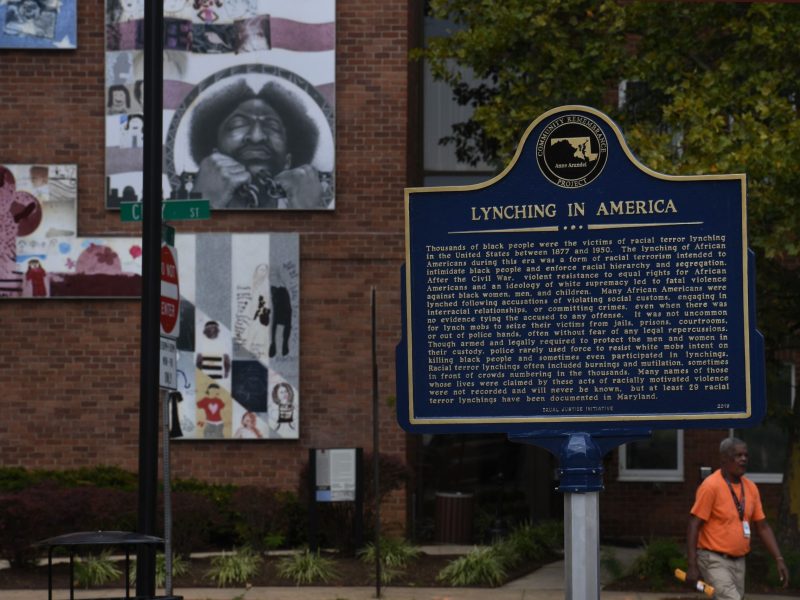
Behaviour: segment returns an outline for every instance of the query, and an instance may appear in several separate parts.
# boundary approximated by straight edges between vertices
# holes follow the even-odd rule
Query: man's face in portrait
[[[291,156],[287,150],[287,135],[283,121],[276,111],[266,102],[260,99],[250,99],[241,104],[223,121],[218,130],[217,139],[219,151],[232,157],[247,168],[252,175],[265,171],[270,175],[274,176],[288,169],[291,163]]]

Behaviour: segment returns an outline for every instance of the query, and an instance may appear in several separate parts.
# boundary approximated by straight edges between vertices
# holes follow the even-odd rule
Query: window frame
[[[675,442],[676,448],[676,468],[672,469],[636,469],[627,467],[627,444],[620,446],[618,454],[618,475],[617,480],[621,482],[684,482],[684,429],[677,429]]]
[[[768,472],[750,471],[748,467],[746,477],[755,483],[768,484],[783,484],[783,473],[777,472]],[[789,404],[790,408],[794,408],[796,399],[797,379],[797,365],[793,362],[788,361],[781,364],[789,368]],[[736,428],[729,429],[729,437],[736,437]]]

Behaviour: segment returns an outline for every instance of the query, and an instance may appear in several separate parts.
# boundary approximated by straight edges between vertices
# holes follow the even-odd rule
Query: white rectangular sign
[[[356,449],[330,449],[330,450],[316,450],[316,499],[320,502],[332,502],[355,501],[356,495]]]
[[[159,379],[159,384],[162,389],[173,390],[177,390],[177,345],[176,340],[161,336],[160,342]]]

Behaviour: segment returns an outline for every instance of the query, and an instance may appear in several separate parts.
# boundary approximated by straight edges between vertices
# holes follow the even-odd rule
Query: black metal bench
[[[163,545],[164,541],[162,538],[137,533],[121,531],[95,531],[91,532],[79,532],[61,535],[38,542],[38,546],[48,547],[48,600],[53,600],[53,586],[52,563],[54,549],[60,547],[67,549],[69,556],[70,600],[74,600],[74,557],[78,547],[89,546],[96,546],[119,547],[125,550],[125,600],[135,600],[141,597],[130,595],[130,556],[131,548],[141,545],[149,545],[156,546]],[[156,596],[152,598],[175,598],[172,596]],[[117,600],[109,598],[107,600]]]

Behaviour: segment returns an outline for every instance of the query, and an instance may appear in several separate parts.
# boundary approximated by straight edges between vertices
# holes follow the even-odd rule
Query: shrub
[[[551,520],[545,520],[536,524],[535,529],[535,534],[538,541],[553,554],[564,549],[564,525],[563,521]]]
[[[686,569],[686,565],[683,548],[673,540],[665,539],[653,539],[646,545],[644,554],[637,559],[633,566],[633,572],[640,579],[646,580],[655,588],[663,586],[665,582],[672,574],[675,568]]]
[[[296,535],[297,522],[294,518],[297,502],[296,494],[264,488],[247,486],[236,489],[231,496],[231,507],[234,517],[234,526],[239,543],[257,550],[274,549],[280,547]]]
[[[111,554],[111,550],[105,550],[98,555],[91,554],[85,557],[79,557],[74,564],[74,576],[76,585],[88,589],[93,586],[101,586],[118,579],[122,574],[120,570],[110,558]]]
[[[156,560],[155,583],[156,587],[164,587],[166,580],[166,558],[164,553],[160,552],[156,554]],[[189,562],[179,555],[175,554],[172,559],[172,576],[175,577],[186,574],[189,569]],[[133,560],[129,575],[129,583],[134,586],[136,582],[136,561]]]
[[[84,508],[81,522],[73,522],[71,531],[91,531],[102,530],[135,531],[137,527],[137,500],[135,492],[123,489],[111,488],[80,487],[68,489],[63,491],[68,497],[82,504]]]
[[[263,561],[261,555],[246,547],[228,553],[224,553],[211,559],[211,568],[207,571],[206,576],[216,582],[218,587],[225,587],[230,584],[245,584],[251,578],[257,574]]]
[[[43,553],[43,549],[34,545],[44,539],[71,532],[84,530],[119,529],[135,521],[136,504],[131,493],[120,490],[87,487],[81,488],[65,488],[52,481],[43,481],[15,492],[0,493],[0,556],[9,560],[13,566],[25,566]]]
[[[421,550],[409,544],[404,540],[397,538],[381,538],[380,544],[381,566],[381,581],[388,584],[404,572],[410,562],[418,558],[421,554]],[[376,559],[374,543],[369,543],[359,553],[362,561],[368,564],[374,564]]]
[[[504,539],[494,544],[495,549],[500,555],[505,565],[510,568],[529,561],[539,560],[548,554],[547,550],[537,539],[534,533],[532,525],[527,521],[517,527]]]
[[[496,586],[503,582],[506,576],[506,570],[503,557],[497,549],[492,547],[474,548],[470,553],[449,563],[437,576],[437,580],[453,586],[485,585]]]
[[[0,556],[8,560],[14,568],[31,565],[42,552],[40,548],[34,547],[35,543],[53,535],[67,532],[56,528],[57,524],[50,522],[53,506],[50,499],[57,502],[56,511],[60,508],[69,509],[69,505],[61,505],[51,491],[53,484],[31,487],[15,493],[5,493],[0,496]]]
[[[187,555],[191,552],[212,549],[215,535],[226,527],[229,522],[225,513],[221,513],[213,500],[203,494],[192,492],[173,492],[172,497],[172,542],[175,553]],[[159,511],[159,521],[163,521],[163,511]]]
[[[236,486],[229,484],[214,484],[201,481],[193,478],[186,479],[177,479],[172,481],[171,489],[175,492],[190,492],[205,496],[219,506],[224,507],[229,505]]]
[[[475,494],[475,501],[473,525],[476,540],[483,540],[488,544],[494,543],[495,539],[510,529],[512,524],[525,521],[529,514],[529,508],[523,491],[504,487],[491,488],[480,491]],[[503,477],[496,477],[494,481],[503,482]]]
[[[614,551],[608,548],[601,549],[599,558],[600,566],[606,570],[613,580],[617,580],[623,577],[625,573],[624,567]]]
[[[337,576],[333,560],[324,557],[318,552],[311,552],[308,548],[302,551],[282,558],[277,562],[277,568],[279,575],[291,580],[297,585],[319,582],[327,582]]]
[[[49,481],[64,487],[78,487],[83,486],[113,488],[130,491],[134,491],[137,486],[137,475],[119,468],[111,466],[98,466],[61,471],[45,470],[28,470],[21,467],[10,467],[0,468],[0,491],[17,491]]]
[[[29,473],[25,468],[19,467],[5,467],[0,469],[0,490],[5,492],[21,490],[33,484],[33,481]]]
[[[173,512],[175,521],[173,526],[180,530],[179,534],[185,542],[176,547],[181,554],[200,550],[234,546],[237,542],[234,514],[231,508],[231,500],[236,487],[229,484],[212,484],[193,479],[181,479],[173,481],[172,487]],[[163,499],[159,498],[159,505],[163,507]],[[198,531],[191,530],[199,525]]]
[[[381,560],[390,567],[405,568],[412,561],[418,558],[421,554],[421,550],[402,539],[398,538],[384,538],[382,537],[380,541],[380,550]],[[367,563],[374,563],[375,559],[375,547],[374,543],[368,543],[359,553],[362,560]]]
[[[554,556],[561,547],[563,538],[563,526],[558,522],[545,521],[534,525],[529,521],[523,521],[514,528],[505,539],[499,541],[494,545],[495,551],[499,553],[506,567],[513,568],[525,562],[540,561],[546,558]],[[557,535],[555,531],[557,526],[562,533]]]
[[[94,467],[82,468],[73,470],[50,473],[65,486],[89,486],[109,488],[130,491],[136,491],[138,484],[138,478],[137,474],[112,466],[98,466]]]

